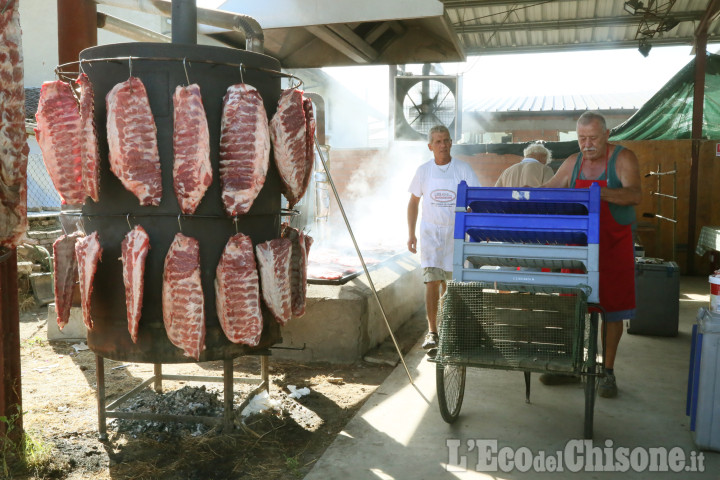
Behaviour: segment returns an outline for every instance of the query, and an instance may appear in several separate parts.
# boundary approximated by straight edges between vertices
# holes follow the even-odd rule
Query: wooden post
[[[96,3],[92,0],[57,0],[58,30],[58,60],[60,65],[71,62],[78,61],[80,52],[84,49],[97,45],[97,12]]]
[[[695,246],[696,240],[698,187],[700,152],[702,141],[702,125],[704,105],[704,96],[706,61],[707,35],[696,35],[696,44],[692,127],[692,141],[688,222],[687,245],[687,273],[691,275],[695,274]]]
[[[17,260],[16,249],[2,251],[6,253],[0,254],[0,370],[2,377],[0,384],[0,416],[6,417],[8,420],[13,419],[13,427],[8,438],[15,442],[20,440],[22,432],[21,366],[20,359],[19,320],[17,276]],[[8,424],[0,421],[0,442],[8,432]]]

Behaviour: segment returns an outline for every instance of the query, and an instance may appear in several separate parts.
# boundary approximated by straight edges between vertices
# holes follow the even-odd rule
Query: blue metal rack
[[[458,187],[455,219],[453,280],[463,282],[499,282],[513,284],[571,287],[584,286],[589,287],[588,303],[599,303],[598,257],[599,242],[600,186],[594,185],[588,189],[553,189],[541,188],[469,187],[463,180]],[[561,272],[560,269],[573,269],[576,273]],[[534,271],[542,269],[550,271]]]

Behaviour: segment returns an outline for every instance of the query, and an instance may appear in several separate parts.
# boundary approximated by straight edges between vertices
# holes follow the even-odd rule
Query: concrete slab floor
[[[427,361],[418,341],[405,358],[414,380],[412,386],[401,363],[348,424],[304,479],[308,480],[343,479],[470,479],[564,478],[583,479],[607,478],[652,479],[672,478],[693,479],[720,479],[720,452],[700,451],[694,444],[685,412],[691,331],[699,307],[709,306],[709,287],[707,277],[681,277],[679,333],[677,337],[658,337],[624,334],[615,365],[620,395],[615,399],[597,398],[594,411],[594,437],[591,446],[602,455],[606,471],[585,471],[593,462],[583,460],[581,446],[584,415],[583,385],[545,386],[539,382],[537,373],[532,375],[530,405],[525,402],[522,372],[468,368],[464,398],[459,418],[452,426],[442,420],[438,409],[435,380],[435,364]],[[685,458],[687,467],[679,472],[653,471],[641,463],[663,449]],[[500,469],[507,466],[497,455],[487,457],[477,453],[491,451],[494,441],[498,451],[506,452],[521,460],[520,468]],[[560,471],[549,457],[559,458],[557,452],[563,452]],[[534,462],[526,472],[521,462],[526,457]],[[624,473],[607,471],[608,467],[626,468]],[[677,469],[676,458],[669,458],[670,464]],[[491,464],[493,457],[498,461],[495,469]]]

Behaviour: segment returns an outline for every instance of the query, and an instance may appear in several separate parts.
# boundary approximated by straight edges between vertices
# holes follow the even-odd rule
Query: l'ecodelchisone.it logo
[[[455,202],[456,198],[456,194],[454,191],[445,189],[439,189],[432,191],[431,196],[432,200],[438,202],[442,203],[451,202]]]

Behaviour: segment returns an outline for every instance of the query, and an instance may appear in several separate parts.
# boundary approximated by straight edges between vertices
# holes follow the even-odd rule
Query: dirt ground
[[[47,342],[47,309],[34,308],[20,314],[23,421],[33,455],[26,465],[7,468],[7,458],[2,459],[5,473],[0,469],[0,477],[23,479],[154,479],[295,479],[304,477],[347,422],[389,374],[393,366],[364,362],[344,366],[321,364],[306,365],[270,359],[271,390],[264,412],[243,416],[239,409],[256,385],[235,383],[234,411],[235,429],[227,433],[220,428],[187,423],[136,421],[108,419],[108,440],[99,440],[95,356],[82,342]],[[162,395],[148,388],[125,406],[135,411],[176,412],[189,406],[198,414],[222,416],[222,384],[164,380]],[[106,398],[111,401],[126,393],[153,374],[152,364],[128,363],[105,360]],[[222,362],[163,365],[163,373],[190,375],[222,376]],[[260,359],[250,356],[234,359],[234,376],[260,379]],[[413,319],[395,335],[406,353],[422,333],[423,326]],[[179,404],[173,404],[179,394],[190,394]]]

